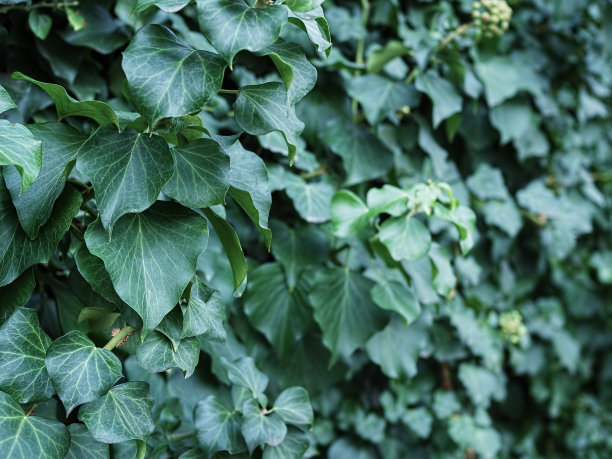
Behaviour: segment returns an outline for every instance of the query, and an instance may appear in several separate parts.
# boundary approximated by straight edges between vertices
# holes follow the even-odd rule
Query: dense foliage
[[[0,0],[0,458],[262,457],[266,458],[547,457],[606,457],[612,453],[612,303],[612,167],[610,115],[612,76],[612,5],[608,2],[533,0],[430,1],[374,0],[176,0],[60,1]]]

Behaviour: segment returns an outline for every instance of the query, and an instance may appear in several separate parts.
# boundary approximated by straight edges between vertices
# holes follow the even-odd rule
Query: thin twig
[[[136,328],[126,325],[114,336],[111,339],[103,348],[109,350],[113,349],[122,341],[127,338],[132,334],[136,332]]]

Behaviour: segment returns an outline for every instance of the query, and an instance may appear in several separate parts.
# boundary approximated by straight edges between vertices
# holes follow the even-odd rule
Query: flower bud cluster
[[[499,324],[503,337],[511,343],[516,344],[520,342],[523,336],[527,334],[527,328],[523,323],[521,313],[515,310],[510,312],[502,314],[499,319]]]
[[[512,9],[505,0],[481,0],[473,2],[472,15],[474,25],[488,38],[492,38],[495,36],[501,36],[509,27],[510,20],[512,15]]]

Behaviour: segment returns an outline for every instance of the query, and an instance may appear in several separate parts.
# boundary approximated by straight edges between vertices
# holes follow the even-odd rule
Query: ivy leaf
[[[68,430],[70,434],[71,444],[66,459],[110,459],[109,448],[107,444],[96,441],[85,425],[78,423],[73,423],[68,426]]]
[[[300,46],[294,43],[283,42],[268,46],[258,53],[260,55],[267,55],[272,59],[279,72],[287,90],[287,101],[289,105],[294,105],[314,88],[317,78],[317,72],[315,67],[309,62]]]
[[[39,173],[42,165],[42,148],[41,143],[25,126],[17,124],[13,124],[6,120],[0,119],[0,166],[14,165],[21,176],[21,192],[25,191],[32,185]]]
[[[419,104],[420,99],[419,95],[415,90],[413,86],[403,82],[399,82],[377,75],[365,75],[350,79],[347,88],[347,92],[362,105],[367,122],[374,126],[378,124],[390,113],[403,107],[414,107]]]
[[[416,218],[403,216],[394,218],[387,219],[381,226],[379,234],[380,241],[388,248],[393,258],[398,261],[405,259],[418,259],[424,257],[429,251],[431,244],[431,234],[425,224]]]
[[[283,459],[303,457],[310,445],[308,440],[302,435],[289,431],[283,441],[278,446],[266,446],[263,453],[263,459]]]
[[[204,335],[207,339],[211,339],[221,341],[225,340],[225,330],[223,323],[225,316],[225,307],[221,302],[213,290],[208,287],[196,277],[191,287],[189,303],[181,306],[183,313],[183,327],[181,338]]]
[[[154,332],[148,334],[138,348],[136,355],[140,367],[152,373],[157,373],[165,371],[171,368],[177,368],[182,369],[186,378],[192,375],[198,362],[199,357],[200,347],[198,340],[194,337],[181,340],[175,348],[172,342],[160,333]]]
[[[22,194],[19,175],[16,169],[8,167],[4,170],[6,185],[10,192],[21,225],[30,239],[36,238],[40,228],[47,220],[52,212],[54,203],[64,189],[66,178],[72,167],[77,154],[87,136],[66,124],[54,123],[28,125],[29,130],[42,142],[42,169],[33,184]]]
[[[98,220],[89,226],[85,235],[87,245],[92,254],[102,259],[119,296],[142,317],[145,329],[154,329],[166,314],[173,308],[180,298],[186,286],[195,274],[197,258],[207,247],[208,229],[206,220],[194,212],[190,210],[169,202],[159,202],[143,213],[126,215],[118,221],[111,241]]]
[[[61,459],[65,457],[69,450],[70,444],[70,435],[65,425],[60,422],[36,416],[28,416],[19,405],[7,394],[0,391],[0,455],[7,459],[40,458]]]
[[[86,101],[79,101],[69,96],[64,88],[60,85],[38,81],[19,72],[15,72],[10,76],[14,79],[25,80],[36,85],[46,92],[53,101],[55,105],[58,118],[59,121],[68,116],[81,116],[91,118],[100,125],[112,124],[119,128],[119,124],[117,116],[110,106],[103,102],[90,100]]]
[[[29,239],[19,224],[17,216],[8,191],[4,185],[4,181],[0,180],[0,286],[6,285],[16,279],[27,268],[37,263],[46,263],[54,253],[59,242],[69,228],[71,220],[78,213],[82,200],[81,195],[71,186],[67,187],[59,197],[47,222],[40,230],[37,238],[33,241]]]
[[[174,159],[174,172],[170,180],[162,190],[167,196],[171,197],[187,207],[202,208],[224,203],[229,184],[230,158],[220,147],[218,143],[210,139],[197,139],[184,145],[175,147],[170,150]]]
[[[293,11],[289,13],[289,21],[306,32],[308,36],[319,52],[325,52],[327,58],[331,51],[331,37],[328,23],[324,16],[322,7],[319,6],[308,12],[303,12]]]
[[[345,187],[369,180],[379,178],[392,168],[393,162],[392,154],[384,144],[374,135],[353,125],[349,120],[335,119],[327,125],[320,135],[322,140],[329,146],[332,151],[343,159],[343,167],[346,172]],[[372,155],[372,151],[377,151],[376,155]]]
[[[314,310],[315,319],[323,331],[323,341],[327,348],[332,351],[331,364],[335,363],[339,356],[348,357],[367,339],[375,332],[383,327],[387,318],[386,314],[372,302],[369,293],[374,283],[358,273],[342,268],[329,268],[319,271],[316,275],[310,297]]]
[[[161,25],[153,24],[142,28],[135,34],[123,55],[122,66],[128,81],[130,100],[141,114],[147,118],[152,128],[160,119],[168,117],[177,117],[199,112],[204,106],[221,88],[226,64],[218,55],[206,51],[196,50],[180,41],[170,29]]]
[[[77,167],[93,184],[101,221],[104,228],[110,231],[119,218],[125,214],[143,211],[153,204],[164,186],[172,176],[173,170],[172,158],[166,141],[158,136],[150,136],[128,129],[120,134],[109,126],[103,126],[94,132],[82,147],[77,160]]]
[[[312,425],[314,419],[314,415],[308,391],[302,387],[292,387],[284,390],[277,398],[273,407],[274,411],[287,423],[299,425]]]
[[[319,6],[325,1],[323,0],[286,0],[285,4],[294,11],[302,12],[306,12],[310,11]]]
[[[143,439],[153,432],[155,426],[152,419],[151,411],[153,400],[149,392],[149,384],[138,381],[124,383],[114,387],[105,395],[82,406],[79,410],[78,418],[85,423],[88,429],[96,440],[106,443],[117,443],[133,439]]]
[[[120,360],[109,350],[96,347],[94,343],[81,331],[73,330],[57,339],[49,346],[45,360],[45,364],[53,385],[66,409],[67,416],[78,405],[94,400],[105,394],[122,375],[122,368]]]
[[[17,106],[14,102],[9,94],[6,90],[1,84],[0,87],[0,113],[3,113],[7,111],[12,109],[17,108]]]
[[[239,239],[233,227],[223,218],[219,216],[211,209],[201,209],[212,226],[220,240],[231,266],[234,282],[234,292],[240,287],[246,278],[248,267]]]
[[[366,63],[367,72],[371,74],[379,73],[388,63],[398,57],[411,54],[412,50],[402,42],[397,40],[391,40],[386,42],[382,48],[376,49],[374,50],[368,55]]]
[[[293,202],[296,210],[304,220],[313,223],[322,223],[330,219],[329,207],[335,190],[331,184],[322,181],[316,182],[309,182],[294,174],[289,175],[294,177],[288,182],[285,190],[287,194]]]
[[[0,390],[5,391],[20,403],[26,403],[45,400],[53,395],[54,390],[44,362],[47,349],[51,345],[51,340],[41,328],[38,321],[37,312],[31,309],[18,308],[0,329]]]
[[[227,61],[231,69],[234,56],[241,50],[246,50],[254,52],[274,43],[278,38],[282,27],[287,21],[287,10],[284,6],[275,5],[258,8],[251,7],[245,0],[197,0],[197,11],[200,28],[206,37],[219,52],[223,58]]]
[[[394,280],[390,280],[384,277],[380,277],[376,279],[376,284],[370,292],[372,300],[380,307],[387,310],[395,311],[403,317],[406,325],[410,324],[418,317],[421,312],[421,307],[413,288]]]
[[[435,71],[431,70],[426,73],[419,75],[416,80],[415,85],[418,90],[428,95],[433,103],[433,127],[435,128],[444,120],[461,111],[463,99],[454,86],[447,80],[441,77]]]
[[[294,288],[288,286],[282,267],[279,263],[267,263],[256,268],[249,277],[248,288],[245,304],[245,312],[253,326],[266,336],[279,357],[284,361],[293,351],[294,345],[312,326],[311,312],[308,299],[311,283],[307,276],[301,276]]]
[[[257,369],[252,358],[250,357],[242,357],[232,362],[223,357],[222,356],[221,362],[227,371],[228,379],[234,384],[247,388],[251,391],[253,398],[260,398],[264,393],[269,381],[267,376]]]
[[[137,0],[137,4],[133,7],[132,14],[137,13],[141,13],[151,6],[155,5],[156,6],[163,11],[167,13],[173,13],[179,11],[189,3],[189,0]]]
[[[34,9],[29,12],[28,18],[28,25],[36,37],[43,40],[47,37],[51,29],[52,25],[52,20],[50,16],[46,14],[41,13],[40,14],[38,10]]]
[[[255,399],[248,399],[243,406],[243,418],[241,430],[249,450],[249,454],[252,454],[256,447],[264,443],[273,446],[279,445],[283,440],[287,433],[287,427],[280,417],[276,413],[268,414],[262,411],[258,403]]]
[[[271,204],[271,197],[268,182],[268,174],[263,160],[254,153],[246,150],[238,141],[225,150],[230,156],[230,172],[229,176],[230,188],[229,192],[232,197],[241,207],[257,227],[263,238],[269,250],[272,235],[268,225],[268,217]]]
[[[27,270],[11,283],[0,288],[0,303],[3,307],[0,307],[0,325],[2,325],[13,313],[16,309],[26,304],[28,300],[29,300],[36,285],[32,269]]]
[[[351,237],[359,235],[370,224],[369,209],[363,201],[359,197],[349,190],[340,190],[332,197],[330,212],[335,234],[340,237]]]
[[[226,451],[232,454],[237,454],[245,450],[245,445],[241,433],[241,419],[240,415],[237,411],[228,409],[222,401],[217,397],[211,395],[197,403],[194,414],[195,425],[197,436],[199,442],[205,450],[213,454],[218,451]]]
[[[272,82],[242,87],[234,105],[236,123],[247,133],[255,135],[261,135],[276,131],[281,132],[288,146],[290,165],[294,161],[297,151],[297,140],[304,128],[304,123],[296,117],[294,107],[288,103],[287,92],[283,84],[278,82]]]
[[[80,247],[75,253],[75,260],[78,269],[81,274],[94,291],[112,303],[120,303],[121,299],[117,294],[114,288],[110,277],[104,266],[104,262],[99,258],[91,254],[86,247]]]
[[[412,378],[417,374],[417,362],[421,352],[426,349],[429,342],[429,338],[426,327],[418,321],[408,326],[402,321],[397,318],[389,323],[383,330],[373,335],[366,344],[366,351],[370,359],[375,363],[380,366],[384,374],[393,379],[398,378],[402,375]]]

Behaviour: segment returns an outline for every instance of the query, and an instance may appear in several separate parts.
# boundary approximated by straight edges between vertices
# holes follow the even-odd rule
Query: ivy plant
[[[0,1],[0,345],[0,457],[12,458],[193,458],[252,457],[275,458],[535,457],[606,456],[611,452],[612,364],[609,353],[612,246],[609,242],[612,183],[609,143],[612,8],[605,2],[534,0],[429,1],[365,0],[114,0]]]

